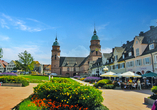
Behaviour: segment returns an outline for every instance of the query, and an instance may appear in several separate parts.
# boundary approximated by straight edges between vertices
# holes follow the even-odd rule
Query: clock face
[[[98,48],[96,48],[95,51],[98,51]]]

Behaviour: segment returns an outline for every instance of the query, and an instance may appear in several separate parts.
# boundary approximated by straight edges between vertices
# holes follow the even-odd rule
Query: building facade
[[[60,55],[61,49],[60,51],[60,46],[57,40],[57,36],[55,40],[55,41],[52,46],[52,50],[51,53],[52,51],[51,62],[51,72],[53,73],[57,73],[58,75],[69,76],[73,76],[78,74],[79,75],[83,74],[87,74],[91,73],[92,64],[94,64],[98,58],[101,58],[102,56],[100,50],[101,52],[101,47],[99,38],[96,33],[96,31],[94,28],[94,32],[90,42],[91,42],[90,47],[90,52],[88,56],[86,57],[61,57]]]

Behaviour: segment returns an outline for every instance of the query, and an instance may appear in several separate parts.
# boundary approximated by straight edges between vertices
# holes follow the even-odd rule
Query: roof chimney
[[[112,52],[114,52],[114,48],[112,48]]]
[[[127,41],[127,45],[129,42],[130,41]]]
[[[155,27],[154,26],[150,26],[150,30],[154,29]]]
[[[142,30],[139,34],[139,36],[144,36],[144,32]]]

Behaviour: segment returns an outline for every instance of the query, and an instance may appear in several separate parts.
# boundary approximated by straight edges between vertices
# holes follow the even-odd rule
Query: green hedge
[[[110,89],[114,89],[116,87],[112,84],[108,84],[106,85],[105,85],[101,88]]]
[[[22,87],[23,85],[24,87],[29,85],[29,82],[25,79],[27,78],[15,76],[0,76],[0,82],[5,83],[22,83]]]
[[[39,98],[43,99],[43,98],[55,100],[55,101],[70,104],[72,105],[79,104],[79,106],[81,106],[91,108],[88,110],[91,110],[96,106],[100,105],[103,100],[102,93],[102,92],[98,90],[93,87],[89,86],[81,86],[78,84],[59,83],[57,83],[47,82],[47,83],[37,85],[37,87],[34,87],[34,93],[37,94],[38,94]]]
[[[112,84],[112,81],[108,79],[101,79],[103,80],[99,80],[95,85],[94,83],[94,87],[98,88],[99,86],[102,87],[107,84]]]
[[[54,78],[50,80],[52,83],[62,83],[75,84],[80,84],[80,83],[68,78]]]
[[[152,92],[156,94],[157,92],[157,86],[153,86],[151,89]]]

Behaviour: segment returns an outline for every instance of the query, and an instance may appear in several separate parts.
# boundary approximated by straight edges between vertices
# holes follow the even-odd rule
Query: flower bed
[[[18,83],[22,83],[22,86],[28,86],[29,84],[29,83],[25,78],[16,76],[1,76],[0,79],[0,83],[1,81],[3,86],[3,83],[16,83],[14,84]]]
[[[74,76],[75,80],[76,79],[80,78],[80,76]]]
[[[108,79],[101,79],[103,80],[99,80],[96,84],[92,85],[97,88],[99,87],[108,89],[109,88],[113,88],[110,86],[113,86],[112,81]],[[106,84],[110,84],[111,85],[109,85]],[[108,85],[107,86],[106,86],[104,85]]]
[[[0,76],[17,76],[17,74],[15,73],[0,73]]]
[[[90,82],[91,83],[95,82],[95,79],[97,81],[101,79],[100,77],[87,77],[83,80],[86,82]]]

